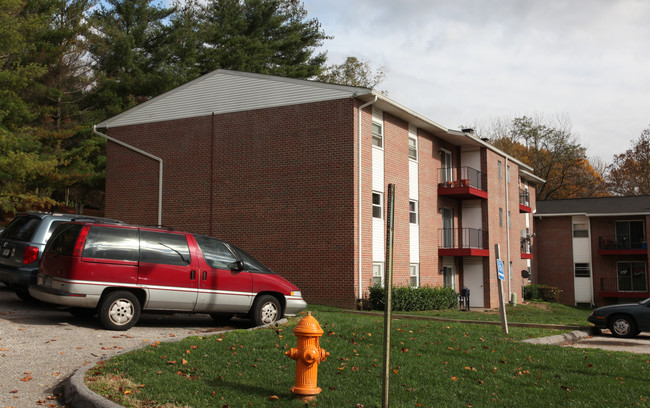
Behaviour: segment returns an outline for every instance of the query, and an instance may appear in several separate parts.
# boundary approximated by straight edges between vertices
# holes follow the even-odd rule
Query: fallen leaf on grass
[[[269,396],[269,400],[279,400],[279,397],[275,395],[271,395],[273,396]]]

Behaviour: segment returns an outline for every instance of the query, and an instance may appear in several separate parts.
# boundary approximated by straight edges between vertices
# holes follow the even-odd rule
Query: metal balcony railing
[[[604,250],[628,250],[643,249],[647,249],[647,243],[644,238],[640,239],[638,238],[632,239],[631,235],[620,235],[615,237],[599,237],[599,249]]]
[[[630,292],[647,293],[648,291],[647,282],[645,276],[634,279],[620,277],[618,278],[600,278],[600,292],[617,293],[625,293]]]
[[[488,239],[487,232],[480,229],[468,228],[455,228],[451,229],[439,229],[440,237],[440,248],[447,249],[487,249]]]
[[[439,175],[439,186],[442,188],[472,187],[480,190],[484,190],[484,176],[482,172],[473,168],[466,166],[460,167],[460,174],[453,168],[442,168],[438,169]]]

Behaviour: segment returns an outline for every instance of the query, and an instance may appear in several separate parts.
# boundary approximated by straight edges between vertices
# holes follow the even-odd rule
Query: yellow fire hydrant
[[[297,338],[297,346],[284,353],[296,362],[295,386],[290,389],[296,396],[301,398],[306,401],[312,399],[321,392],[321,388],[317,387],[317,380],[318,364],[326,360],[329,355],[329,353],[319,347],[319,339],[324,333],[318,322],[311,314],[311,312],[307,312],[307,316],[303,317],[293,331]]]

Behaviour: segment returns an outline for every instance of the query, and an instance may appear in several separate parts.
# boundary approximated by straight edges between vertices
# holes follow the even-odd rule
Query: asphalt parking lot
[[[127,350],[139,348],[158,341],[179,340],[186,337],[210,334],[234,327],[240,328],[251,327],[247,320],[234,321],[230,327],[219,327],[208,315],[178,314],[169,315],[143,314],[138,324],[126,332],[106,331],[95,318],[84,319],[73,317],[69,312],[51,305],[26,303],[19,299],[9,288],[0,283],[0,372],[2,376],[0,383],[0,408],[65,407],[59,398],[63,382],[78,369]]]

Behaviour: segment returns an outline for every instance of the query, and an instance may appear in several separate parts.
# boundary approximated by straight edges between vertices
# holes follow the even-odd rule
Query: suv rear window
[[[92,226],[87,236],[82,255],[84,257],[102,259],[137,262],[139,249],[138,230],[129,228],[117,228],[96,226]]]
[[[1,235],[2,238],[18,241],[27,242],[31,242],[33,236],[41,220],[40,218],[32,216],[22,216],[14,219],[6,228]]]
[[[82,226],[78,224],[64,224],[54,231],[51,240],[49,240],[44,252],[56,255],[72,256],[74,251],[75,245],[80,232],[82,228]]]

